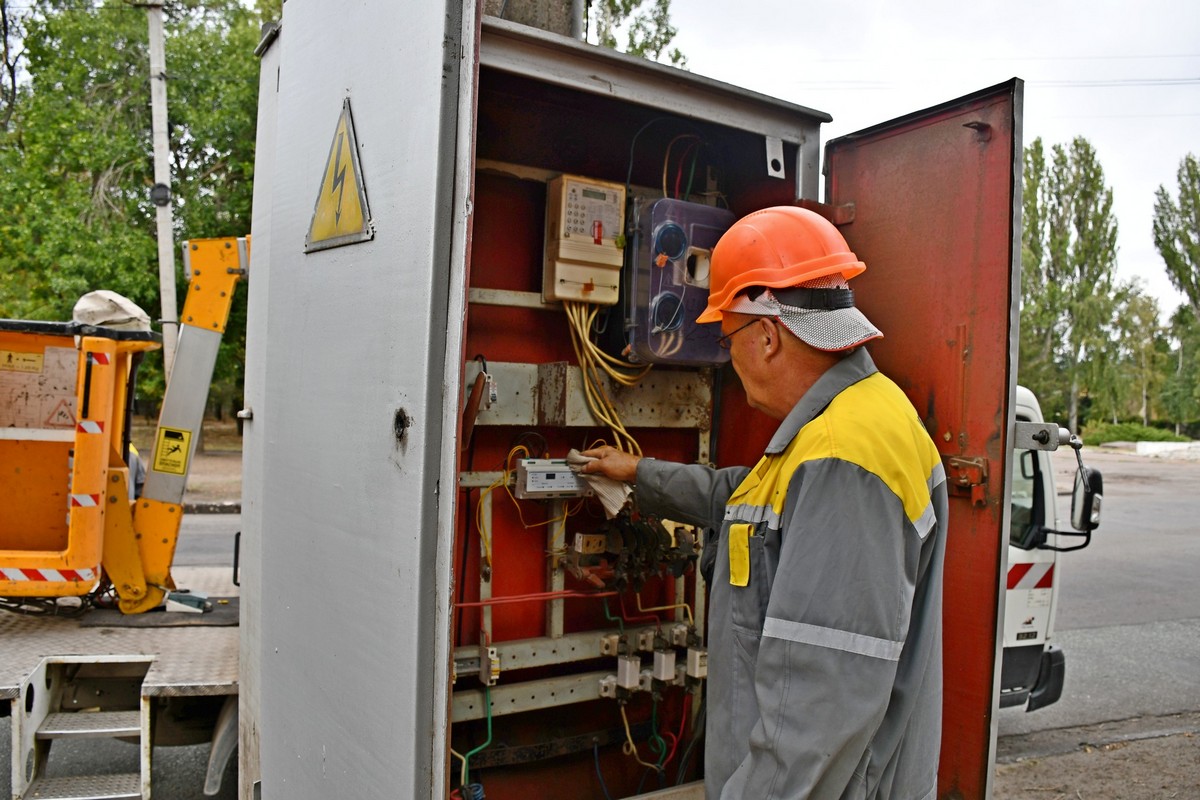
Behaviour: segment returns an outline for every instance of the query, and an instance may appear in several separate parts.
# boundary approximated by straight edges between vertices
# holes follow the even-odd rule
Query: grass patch
[[[1134,442],[1141,441],[1164,442],[1186,442],[1191,441],[1188,437],[1178,436],[1168,431],[1162,429],[1144,426],[1139,423],[1119,423],[1115,424],[1102,422],[1088,425],[1083,429],[1081,437],[1085,444],[1093,446],[1104,444],[1110,442]]]

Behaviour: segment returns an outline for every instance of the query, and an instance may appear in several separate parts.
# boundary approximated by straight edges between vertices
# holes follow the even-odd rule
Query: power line
[[[1193,78],[1147,78],[1096,80],[1030,80],[1025,83],[1030,85],[1059,88],[1108,88],[1128,86],[1179,86],[1200,84],[1200,77]]]

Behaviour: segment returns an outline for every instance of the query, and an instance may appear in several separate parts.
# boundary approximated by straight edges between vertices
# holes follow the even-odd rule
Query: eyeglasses
[[[722,349],[727,350],[731,349],[731,342],[733,335],[758,322],[761,317],[756,317],[727,334],[720,337],[717,341],[718,346]]]

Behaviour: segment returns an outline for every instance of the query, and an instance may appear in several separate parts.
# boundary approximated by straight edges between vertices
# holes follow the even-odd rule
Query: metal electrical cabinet
[[[593,411],[565,303],[544,300],[548,217],[573,208],[570,200],[548,202],[548,187],[563,174],[625,189],[624,264],[646,259],[645,236],[668,231],[649,256],[673,277],[593,306],[588,324],[613,358],[648,353],[660,362],[629,386],[606,382],[605,391],[646,454],[683,461],[753,464],[775,425],[750,411],[732,370],[698,344],[667,352],[636,326],[673,331],[687,292],[704,294],[706,229],[769,205],[803,202],[832,217],[870,269],[856,285],[861,304],[888,336],[871,350],[924,416],[962,493],[952,512],[947,608],[961,607],[968,620],[946,615],[947,697],[942,792],[982,798],[990,769],[998,597],[976,587],[1001,575],[1006,425],[1012,394],[1010,332],[1017,278],[1013,240],[1019,197],[1019,82],[830,144],[825,204],[818,204],[821,112],[520,26],[476,17],[475,5],[399,9],[383,2],[346,7],[291,0],[280,28],[264,40],[254,219],[256,243],[247,372],[245,584],[242,671],[242,798],[469,797],[478,778],[491,798],[625,796],[703,777],[702,749],[694,745],[704,681],[705,587],[696,567],[705,532],[613,526],[593,499],[519,499],[508,492],[522,458],[557,459],[609,435]],[[339,219],[345,202],[356,227],[327,248],[310,248],[314,218]],[[693,262],[668,225],[704,218],[692,235]],[[584,299],[599,283],[591,274],[565,270]],[[629,227],[634,208],[648,215],[665,199],[660,223]],[[612,224],[571,229],[602,242]],[[932,129],[936,158],[913,142]],[[549,481],[558,461],[528,465]]]

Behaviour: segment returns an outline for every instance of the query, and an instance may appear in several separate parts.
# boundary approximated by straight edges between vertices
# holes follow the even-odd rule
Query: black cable
[[[458,605],[465,601],[465,578],[469,548],[471,524],[474,518],[472,512],[472,489],[468,487],[463,487],[466,494],[465,509],[465,524],[462,542],[462,550],[458,575]],[[475,452],[475,439],[473,435],[468,443],[466,467],[468,471],[473,471],[473,463]],[[456,636],[455,641],[462,645],[462,613],[459,609],[456,622]],[[487,373],[487,362],[482,354],[477,354],[473,360],[480,362],[483,372]]]

